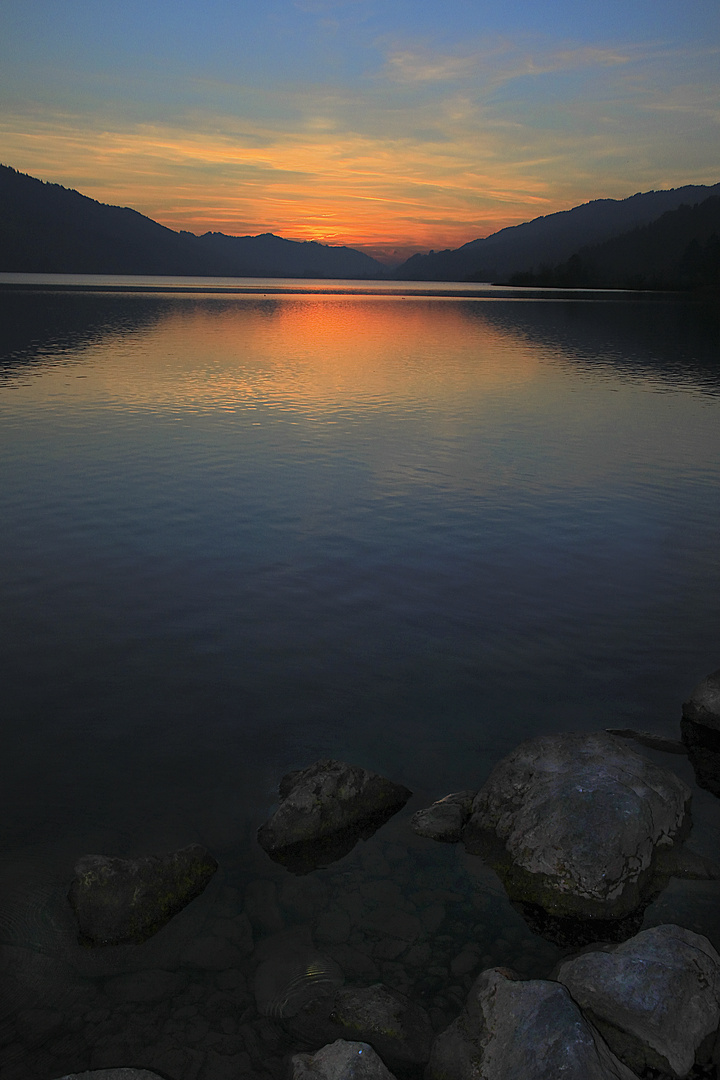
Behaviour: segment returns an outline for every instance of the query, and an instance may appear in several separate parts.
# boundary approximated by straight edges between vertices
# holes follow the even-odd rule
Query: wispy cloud
[[[80,101],[77,108],[53,108],[43,101],[5,109],[0,119],[0,158],[8,164],[109,202],[130,205],[171,227],[242,234],[272,231],[291,237],[362,246],[368,250],[453,247],[499,228],[600,196],[620,197],[651,187],[718,180],[717,80],[701,81],[717,59],[710,48],[692,57],[696,79],[688,80],[688,55],[652,44],[631,49],[602,48],[540,40],[511,41],[498,38],[454,54],[411,42],[386,42],[381,63],[356,86],[276,83],[269,89],[206,75],[183,79],[183,93],[199,102],[193,107],[177,105],[160,120],[148,109]]]
[[[424,45],[388,46],[386,54],[386,64],[379,74],[380,78],[402,84],[473,82],[478,88],[489,85],[494,86],[522,77],[598,67],[614,67],[631,63],[638,56],[633,50],[574,45],[560,47],[543,39],[510,39],[501,38],[466,46],[456,53],[444,53]]]

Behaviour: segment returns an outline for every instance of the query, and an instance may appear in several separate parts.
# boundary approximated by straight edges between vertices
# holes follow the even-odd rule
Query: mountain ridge
[[[200,236],[186,231],[175,232],[130,208],[101,203],[76,191],[32,177],[5,165],[0,165],[0,271],[9,272],[171,275],[224,277],[265,276],[374,279],[387,277],[386,267],[364,253],[348,247],[334,247],[315,241],[295,241],[269,234],[241,237],[209,232]]]
[[[509,226],[487,237],[470,241],[459,248],[413,256],[395,270],[393,276],[401,280],[476,280],[501,281],[518,272],[528,272],[542,264],[556,264],[568,259],[582,247],[602,242],[655,220],[668,210],[673,210],[684,203],[696,204],[714,194],[720,195],[720,183],[715,185],[686,185],[679,188],[637,193],[623,200],[597,199],[566,210],[539,217],[515,226]]]
[[[221,277],[273,277],[466,281],[519,282],[555,269],[568,283],[578,268],[577,258],[571,271],[562,268],[566,262],[588,248],[606,243],[650,224],[683,205],[696,206],[713,196],[720,196],[720,185],[693,185],[635,194],[623,200],[599,199],[499,230],[487,237],[470,240],[459,248],[413,256],[391,272],[372,257],[355,249],[307,241],[289,240],[269,232],[251,236],[232,236],[212,230],[201,235],[169,229],[133,209],[101,203],[77,191],[21,173],[9,166],[0,165],[0,271],[9,272],[163,275]],[[640,277],[648,283],[653,279],[640,258]],[[605,278],[613,278],[606,265]]]
[[[713,195],[694,205],[684,203],[674,210],[667,211],[656,220],[598,244],[582,246],[565,262],[511,275],[508,284],[568,288],[687,289],[717,290],[720,285],[720,195]]]

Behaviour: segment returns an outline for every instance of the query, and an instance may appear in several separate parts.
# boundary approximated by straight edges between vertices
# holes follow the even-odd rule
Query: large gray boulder
[[[473,802],[472,815],[462,834],[468,852],[480,855],[496,869],[512,901],[540,910],[553,918],[602,923],[602,937],[608,933],[608,924],[640,911],[657,889],[657,852],[674,844],[682,829],[691,798],[690,789],[672,773],[647,761],[609,733],[544,735],[523,743],[496,766]]]
[[[75,866],[76,876],[67,895],[78,922],[80,943],[89,946],[101,946],[144,941],[153,935],[193,899],[202,893],[218,866],[217,860],[199,845],[192,845],[165,855],[128,859],[98,855],[84,855]]]
[[[716,1032],[720,1023],[720,957],[706,938],[674,925],[664,925],[645,930],[623,944],[586,952],[561,964],[557,977],[567,988],[586,1016],[600,1031],[615,1054],[637,1073],[650,1067],[677,1078],[686,1076],[695,1063],[698,1051]]]
[[[271,817],[258,831],[258,841],[271,858],[297,873],[305,873],[337,860],[350,851],[359,839],[368,837],[405,805],[412,793],[405,787],[360,767],[325,758],[302,770],[289,773],[282,779],[279,789],[280,805]]]
[[[531,1080],[637,1080],[634,1074],[614,1055],[601,1036],[584,1017],[566,989],[558,983],[544,980],[518,981],[509,970],[494,968],[482,973],[472,987],[461,1015],[435,1039],[424,1080]]]
[[[365,1042],[337,1040],[313,1054],[295,1054],[291,1060],[292,1071],[291,1080],[358,1080],[396,1080],[370,1045]]]
[[[316,998],[300,1009],[284,1023],[285,1028],[310,1045],[320,1046],[337,1039],[366,1042],[371,1045],[389,1068],[400,1072],[418,1068],[427,1062],[433,1038],[433,1029],[428,1015],[422,1007],[398,991],[379,983],[366,987],[342,987],[329,999]]]
[[[707,676],[694,688],[688,701],[683,703],[681,725],[682,739],[688,750],[688,755],[695,770],[697,783],[720,797],[720,669]]]

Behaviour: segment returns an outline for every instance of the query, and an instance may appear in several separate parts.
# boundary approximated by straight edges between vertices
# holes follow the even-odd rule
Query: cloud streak
[[[7,102],[0,119],[0,159],[20,169],[76,188],[103,201],[129,205],[173,228],[243,234],[272,231],[288,237],[351,244],[380,255],[457,245],[500,228],[599,196],[623,197],[643,188],[718,180],[719,158],[716,49],[639,45],[620,47],[558,41],[537,37],[483,39],[453,51],[395,37],[376,40],[374,58],[353,83],[274,81],[270,87],[204,71],[184,78],[165,70],[163,109],[152,108],[146,85],[134,100],[128,82],[120,99],[111,92],[118,76],[96,80],[97,98],[86,94],[87,77],[72,99],[58,105],[42,99]],[[317,16],[344,4],[301,0],[304,13]]]

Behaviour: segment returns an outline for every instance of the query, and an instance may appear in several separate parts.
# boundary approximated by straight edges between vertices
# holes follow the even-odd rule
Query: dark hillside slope
[[[373,258],[353,249],[298,242],[269,235],[254,237],[233,237],[210,233],[198,237],[190,232],[175,232],[131,209],[107,205],[56,184],[46,183],[0,164],[0,272],[233,276],[385,277],[385,268]]]
[[[670,190],[639,193],[624,200],[603,199],[587,203],[569,210],[534,219],[526,223],[504,229],[486,238],[472,241],[460,248],[423,256],[415,255],[395,271],[396,278],[407,280],[506,280],[511,274],[566,260],[582,246],[599,243],[639,226],[655,220],[668,210],[674,210],[683,203],[694,204],[720,192],[720,184],[712,186],[688,186]]]
[[[209,263],[203,264],[203,253],[197,251],[195,236],[173,232],[131,209],[106,205],[56,184],[46,183],[0,165],[0,270],[6,272],[157,274],[186,274],[190,265],[197,267],[195,273],[210,273]]]
[[[553,267],[543,267],[534,272],[511,275],[510,283],[566,287],[699,289],[717,289],[720,285],[720,196],[712,196],[699,204],[682,206],[666,213],[650,224],[630,231],[601,244],[583,247],[567,261]]]
[[[330,247],[313,241],[301,242],[288,240],[269,233],[256,236],[235,237],[219,233],[205,233],[197,239],[204,253],[234,267],[232,273],[236,276],[276,277],[281,276],[308,278],[380,278],[388,276],[385,268],[370,256],[349,247]]]

